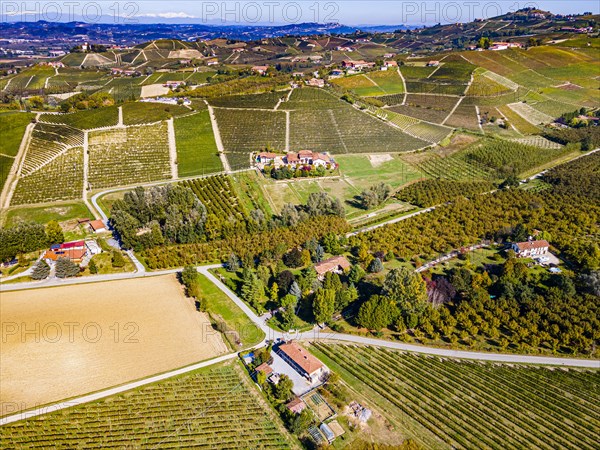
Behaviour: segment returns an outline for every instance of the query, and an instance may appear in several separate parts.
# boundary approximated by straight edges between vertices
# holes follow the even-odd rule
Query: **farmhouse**
[[[397,61],[391,60],[384,62],[384,67],[388,68],[393,67],[398,67],[398,65]]]
[[[307,406],[305,402],[299,397],[295,397],[295,398],[286,404],[286,407],[292,412],[296,414],[300,414],[306,407]]]
[[[353,60],[345,60],[343,61],[342,62],[342,67],[347,68],[358,69],[362,69],[372,67],[376,64],[372,62],[367,62],[363,60],[351,61]]]
[[[91,230],[96,233],[102,233],[107,231],[107,229],[105,223],[101,220],[93,220],[95,221],[90,221],[89,224]]]
[[[343,256],[335,256],[333,257],[318,263],[314,267],[316,272],[319,278],[322,279],[326,273],[331,272],[339,274],[343,273],[346,270],[350,269],[350,264],[348,260]]]
[[[186,82],[184,81],[168,81],[162,86],[172,89],[176,89],[178,88],[186,85]]]
[[[499,42],[495,42],[497,43],[493,43],[493,44],[489,49],[494,51],[505,50],[509,48],[520,48],[523,46],[519,43]]]
[[[263,164],[270,164],[274,163],[277,156],[275,153],[267,152],[262,152],[258,154],[258,162],[262,163]]]
[[[529,241],[525,242],[513,243],[511,247],[519,257],[531,257],[538,256],[546,254],[549,250],[549,243],[545,240],[539,240],[535,241]]]
[[[325,82],[323,79],[313,78],[308,81],[308,85],[314,87],[322,88],[325,86]]]
[[[270,66],[253,66],[251,69],[252,71],[261,75],[265,74],[267,71],[269,67]]]
[[[81,262],[87,253],[87,248],[84,240],[76,241],[60,244],[51,245],[50,249],[45,252],[44,258],[52,261],[56,261],[60,258],[67,258],[74,262]]]
[[[427,64],[428,67],[435,67],[439,66],[440,62],[436,60],[431,60],[433,61],[429,61]]]
[[[273,373],[273,369],[265,362],[260,365],[254,369],[258,372],[261,372],[265,374],[267,376],[271,375]]]
[[[306,378],[311,382],[318,381],[322,375],[326,372],[326,368],[323,363],[314,356],[294,342],[290,342],[280,345],[276,350],[277,354],[286,362],[291,366],[301,375]]]

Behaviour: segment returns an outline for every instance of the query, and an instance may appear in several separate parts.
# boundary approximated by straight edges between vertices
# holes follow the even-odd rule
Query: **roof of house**
[[[74,241],[61,244],[60,248],[63,249],[67,249],[79,247],[85,247],[85,242],[82,240],[78,241]]]
[[[273,159],[277,156],[275,153],[267,152],[262,152],[257,155],[261,158],[268,158]]]
[[[386,61],[385,64],[389,66],[398,66],[398,65],[397,61],[393,61],[394,60],[390,61]]]
[[[256,371],[265,373],[267,375],[271,374],[273,371],[273,369],[265,362],[256,367]]]
[[[106,229],[106,226],[102,220],[94,220],[89,222],[90,227],[95,231],[97,231],[101,229]]]
[[[268,70],[269,66],[253,66],[252,69],[253,70],[257,71],[260,70],[264,71]]]
[[[298,152],[298,156],[299,158],[308,157],[313,157],[313,152],[310,150],[302,150]]]
[[[60,258],[68,258],[72,260],[80,260],[84,257],[86,253],[86,249],[51,249],[45,253],[45,258],[54,261],[58,260]]]
[[[534,241],[531,241],[515,243],[519,251],[522,251],[543,248],[547,248],[549,247],[549,243],[545,240],[538,240]]]
[[[289,342],[280,346],[279,349],[283,352],[308,374],[312,374],[323,367],[323,363],[314,356],[294,342]]]
[[[331,159],[327,154],[321,153],[314,153],[313,156],[313,161],[319,159],[325,161],[330,161]]]
[[[350,269],[350,264],[347,259],[343,256],[335,256],[323,261],[316,264],[314,268],[318,275],[322,275],[333,270],[338,269],[336,268],[341,267],[344,269]]]
[[[295,153],[288,153],[286,156],[288,163],[291,162],[295,162],[299,161],[299,158],[297,154]]]
[[[285,405],[290,410],[294,412],[300,412],[306,408],[306,404],[301,398],[297,397],[296,397]]]

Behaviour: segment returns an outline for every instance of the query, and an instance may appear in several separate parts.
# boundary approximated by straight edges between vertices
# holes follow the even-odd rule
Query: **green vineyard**
[[[191,189],[205,206],[208,214],[213,214],[218,218],[225,221],[229,220],[232,221],[245,220],[247,213],[235,193],[230,177],[223,175],[218,175],[182,182],[185,186]]]
[[[73,147],[59,154],[50,161],[20,177],[11,202],[14,205],[48,202],[81,198],[83,191],[83,147]]]
[[[332,370],[337,370],[350,385],[372,394],[372,399],[390,414],[388,418],[407,430],[411,429],[416,435],[411,437],[427,443],[427,448],[484,449],[550,449],[591,450],[597,448],[597,431],[600,426],[600,377],[597,371],[587,371],[538,368],[471,362],[401,353],[387,349],[315,343],[315,352]]]
[[[222,367],[174,378],[127,393],[96,402],[1,427],[0,434],[2,442],[16,448],[27,449],[32,448],[177,448],[236,449],[243,448],[286,449],[291,447],[263,403],[249,390],[255,388],[248,385],[232,367]]]
[[[115,129],[102,131],[92,132],[89,137],[89,154],[90,158],[89,171],[89,181],[93,188],[107,187],[153,181],[171,178],[167,126],[165,122],[156,125]]]

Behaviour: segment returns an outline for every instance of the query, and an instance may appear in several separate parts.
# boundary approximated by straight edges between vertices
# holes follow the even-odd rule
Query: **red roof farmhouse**
[[[280,345],[276,350],[279,355],[299,373],[303,376],[307,378],[312,382],[317,381],[325,371],[325,367],[323,363],[305,349],[294,342],[290,342]]]

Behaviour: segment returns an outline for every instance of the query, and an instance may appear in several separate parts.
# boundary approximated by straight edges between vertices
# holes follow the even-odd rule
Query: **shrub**
[[[59,278],[64,278],[73,277],[80,273],[80,267],[69,259],[67,258],[59,258],[56,263],[56,276]]]
[[[31,277],[32,279],[37,280],[42,280],[46,278],[47,278],[50,273],[50,268],[48,264],[43,260],[40,260],[35,266],[32,272]]]

